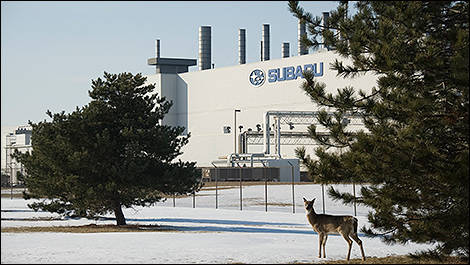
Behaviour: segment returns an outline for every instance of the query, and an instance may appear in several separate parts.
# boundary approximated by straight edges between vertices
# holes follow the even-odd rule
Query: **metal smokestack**
[[[156,58],[159,59],[160,57],[160,39],[157,39],[155,43],[156,45]]]
[[[199,70],[202,70],[211,69],[211,26],[201,26],[199,29]]]
[[[328,28],[327,25],[329,16],[329,12],[324,12],[322,13],[323,15],[323,27]],[[329,48],[324,44],[323,45],[323,47],[329,50]],[[324,40],[323,35],[322,38],[322,42],[324,43]]]
[[[263,61],[269,60],[270,58],[270,43],[269,38],[270,40],[269,26],[270,28],[269,24],[263,24],[262,32],[263,46],[262,51],[262,55]]]
[[[244,29],[239,29],[239,64],[245,64],[246,62],[246,30]]]
[[[283,44],[282,42],[282,58],[286,58],[289,57],[289,44],[288,42],[284,42]]]
[[[299,19],[298,24],[298,55],[303,55],[308,54],[308,50],[301,42],[301,37],[305,35],[306,37],[306,23]]]

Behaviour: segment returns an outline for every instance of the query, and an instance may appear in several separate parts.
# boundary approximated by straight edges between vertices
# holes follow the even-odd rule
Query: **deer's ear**
[[[312,204],[315,200],[315,197],[312,201]]]
[[[304,197],[303,200],[305,203],[307,201]]]

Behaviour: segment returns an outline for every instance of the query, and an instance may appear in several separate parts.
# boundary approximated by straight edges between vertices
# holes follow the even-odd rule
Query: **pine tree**
[[[111,74],[104,72],[104,79],[99,78],[92,81],[92,89],[88,92],[92,100],[89,104],[68,114],[64,112],[54,114],[47,112],[52,121],[43,121],[36,124],[31,122],[32,129],[32,153],[14,154],[27,171],[24,180],[28,191],[24,193],[25,199],[36,198],[39,202],[28,204],[35,210],[40,209],[69,216],[93,217],[107,213],[114,213],[118,226],[127,224],[121,207],[148,206],[164,199],[165,195],[174,194],[180,195],[194,192],[200,189],[200,172],[195,166],[195,162],[174,161],[181,153],[181,149],[188,141],[190,135],[182,136],[184,128],[161,125],[161,121],[172,105],[164,97],[159,98],[157,93],[153,93],[154,85],[145,85],[146,78],[140,74],[134,75],[129,73]]]
[[[469,152],[469,59],[468,2],[462,1],[356,1],[354,16],[348,13],[348,1],[342,1],[336,10],[331,12],[327,24],[323,27],[320,17],[315,17],[300,6],[297,1],[290,1],[289,8],[295,17],[306,21],[310,37],[302,39],[305,45],[312,47],[324,44],[339,55],[351,59],[352,64],[348,65],[337,59],[331,66],[340,77],[351,78],[368,72],[377,75],[377,84],[369,94],[357,87],[337,88],[338,93],[325,93],[326,84],[317,81],[308,72],[302,88],[317,105],[335,109],[335,116],[319,115],[318,122],[330,130],[331,135],[328,139],[317,133],[317,128],[313,125],[308,128],[312,137],[328,147],[343,148],[343,153],[328,152],[324,147],[315,150],[316,159],[307,154],[304,148],[299,148],[295,151],[313,179],[321,183],[348,182],[360,182],[370,184],[361,188],[360,198],[329,188],[329,196],[346,204],[357,202],[373,209],[367,217],[372,227],[361,230],[369,235],[384,235],[385,242],[394,243],[399,242],[438,243],[437,247],[428,253],[441,254],[457,253],[469,257]],[[358,115],[367,129],[360,132],[352,132],[341,122],[346,115]],[[319,36],[323,36],[324,42],[318,42]]]

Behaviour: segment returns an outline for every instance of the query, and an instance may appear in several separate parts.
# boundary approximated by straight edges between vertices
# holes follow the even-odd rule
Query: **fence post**
[[[10,198],[12,201],[13,195],[13,189],[12,176],[10,176],[10,189],[11,187],[10,192]]]
[[[294,184],[294,167],[288,160],[287,162],[291,165],[292,179],[291,177],[292,185],[292,199],[293,213],[295,213],[295,201]]]
[[[175,194],[173,194],[173,207],[175,207]]]
[[[324,191],[324,184],[321,184],[322,190],[322,198],[323,210],[323,214],[325,214],[325,206]]]
[[[355,184],[353,180],[352,184],[353,188],[354,204],[354,215],[355,217],[357,213],[356,212],[356,197],[355,188]]]
[[[193,208],[195,208],[195,193],[193,190]]]
[[[265,183],[264,182],[265,186],[265,210],[267,213],[267,181],[266,166],[263,161],[260,160],[263,165],[263,172]]]
[[[240,209],[242,212],[242,168],[239,164],[238,162],[237,164],[239,168],[240,185],[240,196],[239,194],[240,200]]]
[[[215,208],[218,209],[218,168],[216,167],[214,163],[210,163],[214,166],[215,170]]]

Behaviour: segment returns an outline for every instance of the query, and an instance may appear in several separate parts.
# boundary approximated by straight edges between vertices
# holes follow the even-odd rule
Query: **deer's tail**
[[[353,217],[352,220],[353,224],[354,234],[357,234],[358,222],[357,218]]]

